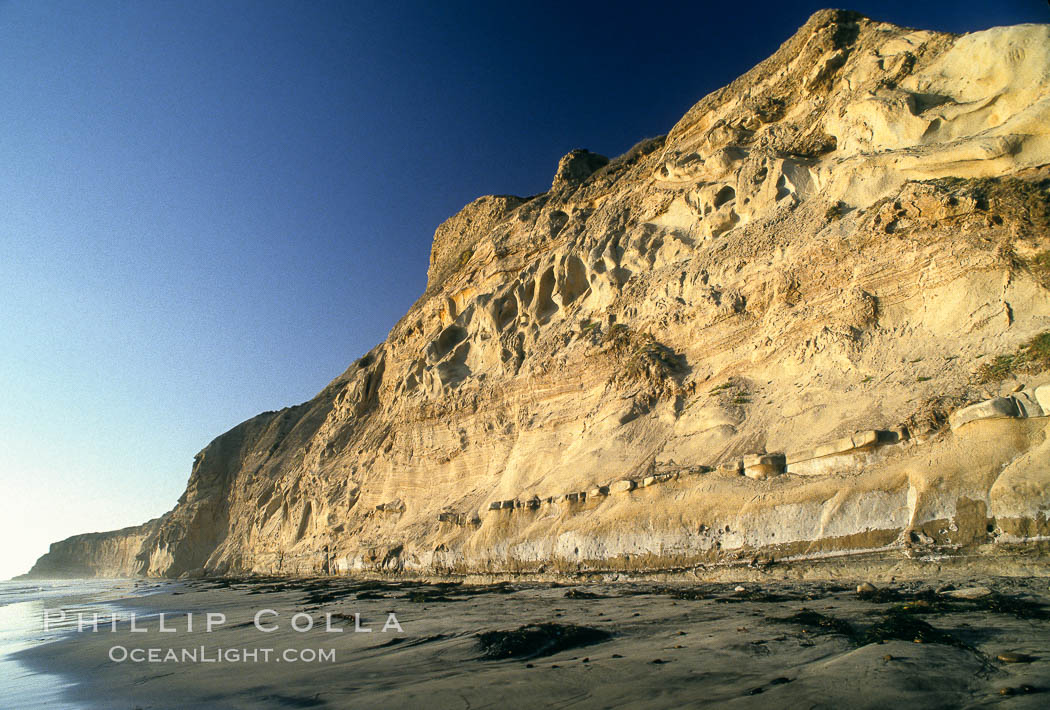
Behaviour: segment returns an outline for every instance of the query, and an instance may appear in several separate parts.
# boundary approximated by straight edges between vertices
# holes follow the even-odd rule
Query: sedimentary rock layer
[[[699,102],[665,136],[646,140],[615,160],[578,150],[562,159],[550,191],[533,197],[482,196],[437,228],[425,293],[381,342],[306,404],[257,417],[218,437],[197,456],[186,492],[171,513],[141,528],[57,542],[32,571],[43,576],[72,567],[108,574],[411,572],[421,574],[699,569],[702,565],[887,550],[907,555],[997,550],[1002,542],[1036,545],[1050,534],[1050,458],[1044,372],[1035,363],[1011,373],[1005,356],[1049,329],[1050,25],[1024,25],[958,36],[901,28],[842,11],[821,11],[764,63]]]

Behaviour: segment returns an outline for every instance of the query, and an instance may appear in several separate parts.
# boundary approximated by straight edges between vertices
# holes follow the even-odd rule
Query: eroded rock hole
[[[732,187],[727,185],[720,190],[715,196],[713,203],[713,207],[717,209],[730,201],[735,199],[736,195],[736,190]]]
[[[499,310],[497,318],[497,328],[502,331],[516,320],[518,315],[518,308],[517,301],[512,295],[504,298]]]
[[[537,289],[535,311],[537,318],[542,319],[546,318],[554,314],[557,310],[557,306],[552,299],[555,283],[555,276],[553,267],[546,270],[541,277]]]
[[[585,267],[582,261],[577,257],[573,256],[568,258],[565,264],[564,281],[561,288],[561,295],[563,304],[571,303],[588,290],[589,286]]]
[[[455,325],[451,325],[441,332],[434,344],[433,351],[434,358],[438,360],[442,359],[467,337],[467,333],[465,329]]]

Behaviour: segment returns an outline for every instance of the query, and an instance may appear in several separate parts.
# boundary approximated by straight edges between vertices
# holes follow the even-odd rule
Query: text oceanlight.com
[[[272,648],[225,648],[209,649],[203,646],[192,648],[127,648],[119,645],[111,647],[108,654],[111,661],[117,662],[150,663],[253,663],[261,662],[314,663],[336,662],[335,649],[290,648],[278,651]]]

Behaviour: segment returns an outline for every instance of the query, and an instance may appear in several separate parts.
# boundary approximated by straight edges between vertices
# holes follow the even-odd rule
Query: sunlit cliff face
[[[257,416],[217,438],[197,456],[186,493],[169,514],[140,528],[58,543],[33,572],[170,575],[230,572],[340,574],[355,571],[495,574],[678,570],[710,565],[864,552],[909,555],[1021,545],[1048,535],[1047,374],[1038,368],[981,376],[982,358],[1013,351],[1050,327],[1050,293],[1036,265],[1050,246],[1045,167],[1050,161],[1050,26],[1025,25],[957,37],[876,23],[849,12],[821,11],[772,57],[691,109],[666,137],[647,140],[614,161],[580,150],[563,158],[549,193],[531,197],[482,196],[437,229],[426,292],[383,341],[306,404]],[[1012,410],[949,422],[949,414],[1019,386]]]

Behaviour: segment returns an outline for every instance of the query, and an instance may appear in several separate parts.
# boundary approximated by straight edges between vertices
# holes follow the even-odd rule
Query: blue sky
[[[534,194],[548,188],[558,157],[578,146],[615,156],[642,138],[663,133],[695,102],[773,52],[822,3],[496,3],[210,2],[0,1],[0,487],[0,579],[26,570],[49,542],[72,534],[136,524],[169,510],[183,490],[194,454],[217,435],[253,414],[307,400],[384,335],[423,290],[431,236],[439,223],[481,193]],[[991,2],[856,2],[853,9],[900,24],[959,32],[1025,21],[1050,22],[1050,10],[1043,0]]]

